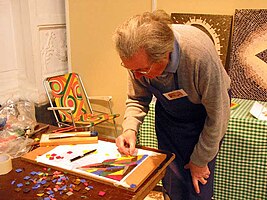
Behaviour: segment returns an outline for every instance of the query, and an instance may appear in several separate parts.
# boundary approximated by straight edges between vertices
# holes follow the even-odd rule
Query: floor
[[[144,200],[164,200],[164,198],[162,194],[162,192],[158,191],[151,191]]]

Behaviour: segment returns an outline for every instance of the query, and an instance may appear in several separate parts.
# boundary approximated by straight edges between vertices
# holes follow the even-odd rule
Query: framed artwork
[[[201,14],[179,13],[171,13],[171,17],[173,21],[173,23],[190,25],[194,26],[198,28],[204,32],[210,37],[213,42],[224,67],[228,70],[229,66],[228,67],[229,61],[229,55],[228,57],[230,38],[231,34],[232,20],[232,16],[230,15],[223,15]]]
[[[267,9],[240,9],[235,11],[234,20],[233,32],[232,49],[230,61],[229,75],[230,75],[232,82],[232,91],[233,97],[245,99],[255,100],[262,101],[267,101]]]

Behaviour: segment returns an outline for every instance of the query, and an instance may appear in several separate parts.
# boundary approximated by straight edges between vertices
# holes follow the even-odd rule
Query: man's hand
[[[203,167],[198,166],[193,163],[191,161],[187,164],[186,164],[184,168],[186,169],[190,169],[192,180],[193,185],[196,192],[196,193],[200,193],[199,185],[198,182],[201,182],[204,186],[207,182],[206,178],[207,179],[208,179],[210,174],[210,171],[207,165]]]
[[[136,132],[133,130],[129,130],[131,129],[127,130],[117,138],[116,139],[116,144],[120,153],[122,153],[126,155],[133,155],[135,151],[136,139]]]

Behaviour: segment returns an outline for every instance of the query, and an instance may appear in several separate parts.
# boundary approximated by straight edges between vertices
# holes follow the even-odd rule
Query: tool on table
[[[34,131],[32,133],[30,129],[25,129],[25,134],[26,138],[31,137],[38,133],[42,131],[44,131],[49,128],[49,125],[45,125],[37,129],[34,129]],[[39,125],[35,126],[38,127],[39,127]]]
[[[85,153],[85,154],[75,157],[69,160],[72,162],[84,157],[90,154],[91,154],[97,150],[98,149],[93,149],[95,150],[92,150],[88,152]]]
[[[49,134],[49,139],[58,139],[62,138],[75,137],[93,137],[98,136],[98,132],[96,131],[86,131],[84,132],[75,132],[59,133],[55,133]]]
[[[60,133],[72,131],[76,129],[77,128],[73,126],[69,126],[67,127],[59,128],[55,130],[51,131],[54,133]]]

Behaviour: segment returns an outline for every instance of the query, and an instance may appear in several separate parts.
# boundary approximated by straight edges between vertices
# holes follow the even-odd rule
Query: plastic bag
[[[30,151],[31,148],[34,141],[34,140],[30,138],[22,137],[11,136],[7,138],[4,138],[0,137],[0,153],[4,153],[8,154],[13,158],[19,157],[25,154]]]
[[[22,100],[14,101],[9,99],[0,109],[0,153],[5,153],[9,154],[13,158],[21,156],[29,151],[34,140],[29,138],[25,137],[25,133],[34,132],[34,129],[37,124],[35,116],[35,108],[33,103],[28,101]]]
[[[35,108],[33,103],[25,100],[14,101],[12,100],[8,100],[0,109],[0,121],[5,121],[4,127],[2,127],[3,130],[7,130],[15,135],[21,136],[24,135],[27,130],[34,133],[34,129],[37,124],[35,116]]]

